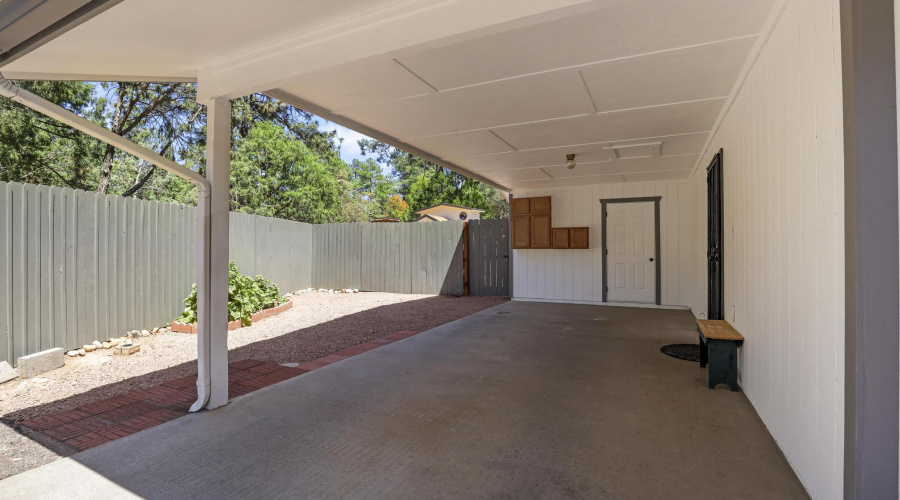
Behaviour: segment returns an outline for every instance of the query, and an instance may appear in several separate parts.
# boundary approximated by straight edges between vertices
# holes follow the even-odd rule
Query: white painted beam
[[[385,8],[372,12],[361,12],[356,16],[310,31],[249,48],[241,53],[230,55],[198,69],[198,100],[203,101],[216,97],[235,98],[257,92],[263,92],[286,85],[304,74],[367,57],[455,36],[462,36],[475,30],[502,31],[509,28],[500,25],[514,22],[516,27],[545,20],[555,15],[553,11],[574,6],[591,7],[592,2],[581,0],[497,0],[486,2],[479,0],[408,0],[395,2]]]
[[[330,121],[385,143],[455,172],[498,189],[505,193],[511,192],[509,188],[472,171],[461,167],[447,160],[443,159],[386,134],[343,116],[333,114],[328,110],[288,93],[278,90],[272,90],[265,93],[269,96],[280,100]]]
[[[212,409],[228,404],[228,353],[227,348],[228,326],[228,276],[229,254],[229,203],[230,181],[231,125],[231,102],[226,99],[215,99],[206,102],[207,108],[207,179],[211,185],[209,235],[209,282],[208,335],[210,395],[206,408]]]

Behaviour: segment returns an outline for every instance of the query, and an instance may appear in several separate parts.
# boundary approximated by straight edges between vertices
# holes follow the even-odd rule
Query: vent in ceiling
[[[650,142],[650,143],[611,145],[604,147],[609,154],[611,160],[637,158],[644,158],[660,156],[661,150],[662,142]]]

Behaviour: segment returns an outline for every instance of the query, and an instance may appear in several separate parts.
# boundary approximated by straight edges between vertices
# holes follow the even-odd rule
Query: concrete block
[[[64,366],[64,356],[65,350],[62,348],[54,348],[18,358],[17,363],[20,378],[24,379],[33,377],[45,372]]]
[[[132,345],[120,345],[113,348],[114,354],[119,355],[130,355],[139,352],[140,348],[140,345],[134,344]]]
[[[4,361],[0,363],[0,384],[18,377],[17,372],[8,362]]]

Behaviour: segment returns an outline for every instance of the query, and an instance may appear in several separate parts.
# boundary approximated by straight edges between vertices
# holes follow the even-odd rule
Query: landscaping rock
[[[78,357],[79,355],[79,351],[77,350],[71,350],[65,353],[70,357]]]
[[[110,349],[112,346],[110,342],[103,342],[102,344],[102,348],[105,349]]]
[[[0,384],[14,379],[18,377],[18,373],[8,362],[4,361],[0,363]]]
[[[156,334],[160,332],[160,328],[156,327],[157,328],[153,328],[150,332],[152,334]]]
[[[79,349],[78,351],[78,355],[81,356],[85,356],[86,354],[86,350],[84,349]]]
[[[140,351],[140,345],[120,345],[114,348],[114,354],[119,355],[131,355]]]
[[[95,340],[92,344],[93,345],[97,348],[102,348],[102,344],[99,340]]]
[[[110,347],[115,347],[120,344],[120,341],[117,339],[113,339],[107,342],[110,344]]]
[[[143,330],[140,332],[140,336],[145,337],[146,337],[150,336],[150,332],[147,330]]]
[[[83,345],[82,349],[87,352],[92,352],[96,350],[97,348],[95,345],[91,344],[85,344],[87,345]]]
[[[50,370],[64,366],[64,358],[65,350],[62,348],[56,348],[47,350],[18,358],[17,363],[19,375],[23,379],[33,377]]]

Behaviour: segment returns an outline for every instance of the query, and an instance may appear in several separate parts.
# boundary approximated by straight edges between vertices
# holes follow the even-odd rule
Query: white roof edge
[[[460,174],[496,188],[508,194],[511,189],[455,164],[442,159],[393,137],[371,128],[346,117],[334,114],[329,110],[280,89],[273,89],[265,92],[269,96],[279,99],[335,123],[415,155]]]

